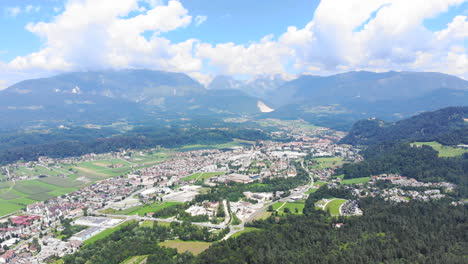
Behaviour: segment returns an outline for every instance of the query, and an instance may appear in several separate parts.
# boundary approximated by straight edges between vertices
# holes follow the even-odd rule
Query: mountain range
[[[77,72],[63,74],[47,78],[27,80],[15,84],[0,92],[0,122],[6,127],[28,127],[36,125],[81,124],[102,124],[122,121],[129,122],[144,122],[148,120],[172,118],[213,117],[225,117],[248,116],[256,118],[279,118],[294,119],[301,118],[314,124],[346,130],[350,128],[353,122],[363,118],[376,117],[394,121],[422,112],[449,106],[462,106],[468,104],[468,82],[457,77],[439,73],[415,72],[388,72],[384,73],[364,72],[350,72],[329,76],[318,76],[304,75],[288,82],[277,76],[270,77],[262,76],[252,80],[237,80],[228,76],[217,76],[206,88],[187,74],[146,70],[120,70],[115,71]]]

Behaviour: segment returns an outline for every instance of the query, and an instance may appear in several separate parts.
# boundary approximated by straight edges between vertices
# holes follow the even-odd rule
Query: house
[[[0,263],[7,263],[13,258],[16,256],[15,252],[12,250],[10,250],[8,251],[2,255],[0,257]]]

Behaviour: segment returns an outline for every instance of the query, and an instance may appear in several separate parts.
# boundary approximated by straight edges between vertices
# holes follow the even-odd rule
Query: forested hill
[[[431,112],[427,112],[393,123],[389,123],[381,120],[375,119],[362,120],[357,122],[346,137],[342,139],[341,143],[355,145],[369,145],[378,144],[384,142],[401,140],[406,141],[438,141],[443,144],[449,145],[462,144],[468,143],[468,107],[450,107]]]

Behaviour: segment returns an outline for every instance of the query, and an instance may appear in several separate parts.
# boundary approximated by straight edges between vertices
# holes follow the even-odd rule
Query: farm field
[[[211,149],[220,149],[236,147],[236,146],[251,145],[255,143],[255,142],[237,139],[234,139],[233,141],[221,144],[200,144],[186,145],[178,149],[180,151],[190,151],[194,150]]]
[[[11,213],[23,208],[27,205],[40,201],[43,201],[67,193],[73,192],[83,186],[83,183],[79,181],[74,181],[64,178],[52,176],[50,181],[48,177],[30,180],[11,182],[6,182],[1,185],[6,188],[0,188],[0,202],[2,205],[0,209],[0,216]],[[52,180],[56,180],[58,182],[53,182]]]
[[[314,158],[313,160],[314,164],[309,166],[312,169],[318,169],[333,168],[338,167],[344,164],[344,161],[342,157],[322,157],[318,158]]]
[[[158,245],[170,248],[175,248],[180,253],[186,252],[188,251],[195,255],[197,255],[206,250],[212,243],[209,242],[193,241],[171,240],[167,241],[164,241]]]
[[[137,169],[151,166],[164,160],[170,155],[166,152],[154,152],[156,153],[146,154],[138,153],[132,156],[129,160],[114,158],[107,154],[103,154],[102,159],[95,161],[83,162],[76,164],[56,164],[49,168],[39,165],[35,165],[30,168],[23,166],[16,167],[11,165],[10,169],[10,173],[21,176],[38,177],[34,179],[11,182],[0,182],[0,202],[3,206],[0,209],[0,216],[11,213],[23,208],[27,205],[40,201],[47,200],[59,196],[64,195],[79,189],[88,184],[111,177],[119,176]]]
[[[365,183],[369,182],[371,178],[369,177],[361,177],[363,178],[358,178],[342,180],[341,183],[342,184],[346,185],[349,184],[356,184]]]
[[[184,181],[189,181],[194,180],[196,181],[201,180],[205,180],[216,176],[226,174],[223,172],[199,172],[183,178]]]
[[[413,144],[416,146],[420,146],[424,145],[429,146],[436,150],[439,154],[437,155],[440,157],[454,157],[463,155],[464,153],[468,153],[468,149],[458,148],[450,146],[446,146],[434,141],[435,142],[414,142]]]
[[[305,121],[301,120],[289,120],[269,119],[263,119],[255,122],[264,127],[292,127],[311,130],[319,128],[319,127],[313,125]]]

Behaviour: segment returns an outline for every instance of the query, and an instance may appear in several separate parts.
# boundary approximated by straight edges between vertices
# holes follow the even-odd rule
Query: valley
[[[355,147],[338,143],[346,135],[342,132],[312,125],[302,120],[265,119],[253,121],[264,128],[269,137],[265,139],[249,140],[234,139],[225,143],[188,144],[172,148],[124,149],[114,152],[63,158],[40,157],[37,161],[18,162],[1,167],[3,181],[0,195],[4,218],[11,222],[23,217],[35,217],[22,225],[21,230],[13,226],[5,243],[10,250],[17,251],[37,240],[42,242],[40,254],[30,251],[26,255],[41,262],[58,263],[74,263],[81,254],[89,254],[112,239],[127,233],[132,236],[139,232],[168,232],[161,243],[155,243],[157,250],[177,249],[176,258],[200,256],[204,258],[225,240],[242,239],[252,233],[272,232],[266,226],[273,219],[289,222],[295,217],[325,216],[320,221],[341,227],[350,219],[363,217],[367,209],[360,202],[378,197],[387,203],[410,204],[448,200],[455,204],[462,204],[465,196],[464,183],[457,181],[422,181],[399,174],[382,171],[367,176],[355,177],[351,168],[373,161],[365,159]],[[131,253],[115,259],[115,263],[149,260],[159,255],[140,247]],[[413,143],[411,148],[417,150],[421,145],[428,144],[439,151],[440,158],[456,158],[462,155],[458,149],[436,143]],[[64,237],[62,229],[70,224],[70,235]],[[22,234],[22,239],[10,238],[16,234]],[[241,120],[245,124],[251,124],[252,120]],[[159,254],[174,254],[168,251]]]

